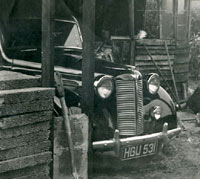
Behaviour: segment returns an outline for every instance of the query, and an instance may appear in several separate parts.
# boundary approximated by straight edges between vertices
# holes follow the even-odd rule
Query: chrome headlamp
[[[158,74],[154,73],[152,73],[147,82],[147,87],[149,91],[149,93],[154,94],[156,94],[160,87],[160,79]]]
[[[94,86],[96,90],[95,90],[98,95],[102,98],[105,99],[107,98],[112,94],[114,87],[112,78],[108,76],[104,76],[102,77],[98,80],[94,82]]]

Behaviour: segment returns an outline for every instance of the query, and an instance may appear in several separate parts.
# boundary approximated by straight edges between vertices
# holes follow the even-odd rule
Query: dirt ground
[[[193,121],[191,122],[184,122],[186,130],[181,133],[178,137],[171,140],[169,144],[164,148],[162,152],[154,156],[149,157],[140,159],[123,162],[118,161],[118,160],[110,155],[100,154],[95,155],[94,162],[93,178],[96,179],[146,179],[146,178],[151,179],[200,179],[200,127]],[[189,83],[190,90],[194,90],[200,83],[192,80]]]

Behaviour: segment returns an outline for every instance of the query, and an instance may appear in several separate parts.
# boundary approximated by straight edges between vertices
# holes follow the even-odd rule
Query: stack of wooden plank
[[[170,71],[170,68],[168,60],[167,52],[165,47],[165,43],[167,44],[169,55],[170,62],[174,74],[178,92],[179,96],[180,99],[184,99],[186,91],[184,89],[183,85],[187,83],[188,79],[189,61],[189,54],[188,50],[189,50],[188,42],[178,41],[171,40],[151,39],[144,39],[140,40],[136,40],[136,51],[135,64],[143,75],[151,72],[155,72],[159,74],[158,71],[155,66],[148,54],[145,48],[145,45],[149,52],[150,52],[152,57],[160,70],[165,79],[169,84],[169,85],[173,87],[172,79],[172,75]],[[167,86],[163,82],[162,85],[166,88]]]
[[[0,179],[30,179],[34,178],[41,179],[49,179],[50,164],[52,160],[52,146],[50,138],[50,125],[52,121],[53,117],[53,105],[54,89],[44,88],[32,88],[12,89],[8,90],[6,84],[3,90],[0,91]]]
[[[168,47],[169,57],[171,66],[173,67],[174,65],[174,61],[175,45],[174,41],[170,40],[166,40],[150,39],[145,39],[141,40],[138,40],[136,43],[136,56],[135,63],[139,70],[144,74],[146,74],[152,72],[158,73],[158,72],[154,64],[148,54],[144,46],[145,45],[157,65],[161,71],[163,76],[166,78],[164,79],[171,81],[172,79],[169,66],[167,52],[165,48],[165,42],[167,43]]]

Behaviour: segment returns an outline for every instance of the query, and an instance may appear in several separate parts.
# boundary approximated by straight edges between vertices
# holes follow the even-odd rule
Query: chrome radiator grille
[[[143,103],[142,84],[142,80],[140,79],[129,80],[117,79],[116,82],[116,90],[117,110],[117,122],[120,135],[125,136],[132,136],[139,135],[144,132],[143,131]]]

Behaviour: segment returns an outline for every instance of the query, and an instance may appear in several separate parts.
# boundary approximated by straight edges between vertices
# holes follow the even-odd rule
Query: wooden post
[[[135,56],[135,37],[134,39],[135,33],[135,31],[134,20],[135,22],[134,17],[134,0],[129,0],[129,11],[130,23],[129,21],[130,25],[130,37],[131,41],[130,48],[130,63],[131,65],[135,65],[135,58],[134,60]]]
[[[55,0],[42,0],[42,42],[41,46],[42,52],[41,50],[42,64],[42,86],[45,87],[53,87],[54,83],[54,51],[53,36],[54,22],[55,4]]]
[[[81,104],[83,112],[87,114],[91,115],[93,111],[94,95],[94,90],[93,86],[94,78],[95,62],[94,55],[94,46],[95,36],[94,32],[95,28],[95,0],[84,0],[83,3],[83,52],[82,71],[82,93],[82,104]]]
[[[188,39],[190,39],[191,33],[190,35],[191,31],[191,0],[188,0],[188,7],[187,12],[188,10],[187,14],[188,12]]]
[[[92,141],[91,137],[92,131],[93,117],[94,99],[94,89],[93,85],[94,81],[95,61],[94,56],[94,51],[95,31],[95,0],[84,0],[83,3],[83,50],[82,71],[82,102],[81,100],[82,111],[88,115],[89,117],[89,123],[88,128],[89,126],[88,133],[89,133],[88,140],[88,175],[90,179],[93,171],[93,162]]]
[[[163,10],[162,3],[160,0],[157,0],[157,4],[158,8],[157,6],[158,10],[157,8],[159,14],[158,18],[159,26],[159,37],[157,38],[162,39],[163,39],[163,25],[162,10]]]
[[[174,36],[177,41],[177,33],[178,19],[178,0],[174,0]]]

